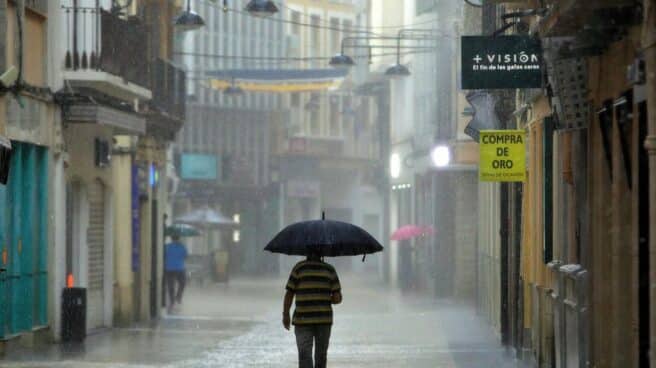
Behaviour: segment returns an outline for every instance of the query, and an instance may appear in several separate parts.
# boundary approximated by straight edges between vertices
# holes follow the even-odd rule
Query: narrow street
[[[279,320],[284,280],[241,279],[231,281],[229,285],[213,285],[202,288],[194,285],[189,288],[182,310],[174,315],[166,317],[156,326],[146,326],[131,328],[115,328],[99,332],[89,337],[82,348],[53,345],[41,351],[14,350],[0,366],[5,367],[181,367],[224,367],[229,368],[252,367],[294,367],[297,363],[294,334],[283,329]],[[423,297],[403,295],[396,291],[389,291],[374,283],[364,284],[357,275],[343,275],[344,303],[336,308],[329,358],[329,367],[449,367],[466,368],[489,367],[518,367],[506,354],[485,323],[478,318],[472,309],[453,302],[436,302]]]

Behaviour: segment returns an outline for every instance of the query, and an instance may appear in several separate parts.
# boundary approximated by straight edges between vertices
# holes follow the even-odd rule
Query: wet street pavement
[[[294,334],[283,329],[280,321],[284,280],[232,280],[229,285],[190,286],[186,294],[184,304],[179,312],[162,319],[157,325],[109,329],[89,336],[83,346],[68,346],[56,345],[42,349],[13,352],[0,362],[0,367],[99,367],[160,367],[193,368],[216,367],[236,368],[247,367],[293,367],[297,364]],[[335,308],[335,320],[329,352],[329,367],[377,367],[475,368],[484,367],[509,368],[518,366],[497,342],[484,322],[477,317],[472,309],[454,302],[436,301],[424,297],[404,295],[396,291],[391,291],[373,283],[364,284],[358,275],[342,275],[344,303]]]

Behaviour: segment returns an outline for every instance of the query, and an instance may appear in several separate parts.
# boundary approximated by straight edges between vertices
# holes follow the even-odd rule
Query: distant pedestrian
[[[338,304],[342,303],[341,285],[337,274],[333,266],[322,261],[319,255],[315,254],[309,256],[294,267],[287,283],[283,309],[283,327],[289,331],[291,323],[295,326],[295,332],[299,357],[299,368],[325,368],[327,363],[327,353],[333,320],[332,304]],[[296,302],[293,318],[290,318],[290,310],[294,297]],[[314,344],[314,361],[312,356]]]
[[[175,304],[181,304],[186,281],[186,272],[185,261],[188,255],[187,248],[182,242],[181,244],[179,235],[172,235],[172,242],[165,245],[165,280],[169,296],[168,313],[172,312]],[[177,292],[175,288],[177,282]]]

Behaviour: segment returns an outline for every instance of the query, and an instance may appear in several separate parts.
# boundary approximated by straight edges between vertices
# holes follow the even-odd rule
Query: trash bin
[[[61,336],[63,342],[83,342],[86,336],[86,315],[87,303],[86,288],[74,287],[72,288],[64,288],[62,295],[62,327]]]

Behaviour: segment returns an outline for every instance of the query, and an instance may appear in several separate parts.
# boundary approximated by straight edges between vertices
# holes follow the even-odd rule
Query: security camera
[[[12,66],[1,75],[0,76],[0,88],[5,89],[10,87],[17,81],[18,77],[18,69],[13,66]]]

